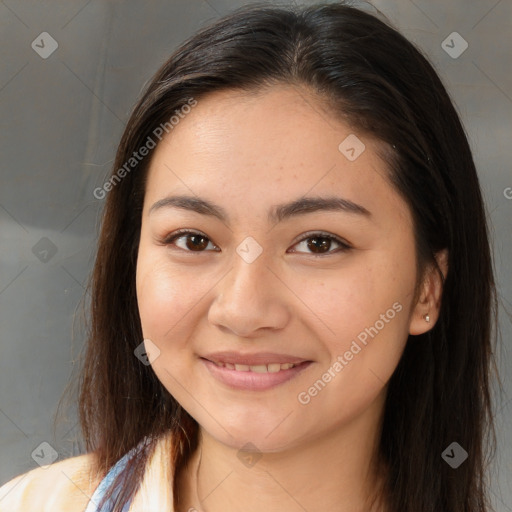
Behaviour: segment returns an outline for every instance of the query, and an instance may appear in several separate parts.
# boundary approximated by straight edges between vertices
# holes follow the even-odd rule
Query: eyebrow
[[[295,216],[310,213],[322,211],[335,211],[360,215],[369,218],[372,216],[371,212],[364,207],[350,200],[334,196],[327,197],[302,197],[291,202],[272,206],[268,215],[269,222],[277,223]],[[148,214],[164,208],[176,208],[183,209],[210,216],[215,217],[225,223],[229,224],[229,216],[224,208],[209,201],[198,197],[183,195],[166,197],[154,203],[151,207]]]

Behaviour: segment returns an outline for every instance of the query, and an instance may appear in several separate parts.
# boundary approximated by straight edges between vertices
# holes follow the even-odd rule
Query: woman
[[[431,65],[410,42],[375,16],[340,3],[297,8],[252,5],[235,11],[188,39],[158,71],[133,111],[120,144],[111,177],[94,195],[107,197],[92,284],[91,329],[81,382],[80,415],[88,453],[20,476],[4,486],[0,510],[165,511],[294,510],[479,512],[490,511],[484,471],[493,439],[490,393],[495,292],[485,215],[477,174],[464,131],[447,93]]]

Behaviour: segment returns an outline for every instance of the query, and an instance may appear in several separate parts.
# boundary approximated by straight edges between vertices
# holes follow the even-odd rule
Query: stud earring
[[[427,313],[425,316],[424,314],[424,318],[427,323],[431,322],[430,321],[430,317]]]

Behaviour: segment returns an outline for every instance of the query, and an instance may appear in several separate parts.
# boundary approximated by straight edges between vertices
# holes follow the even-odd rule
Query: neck
[[[371,421],[367,415],[378,414],[382,411],[382,404],[375,403],[360,416],[348,424],[284,451],[252,455],[253,459],[240,457],[237,449],[219,442],[202,429],[200,433],[199,445],[181,476],[179,485],[182,491],[178,512],[229,512],[243,510],[247,512],[283,512],[318,512],[328,510],[336,510],[342,512],[380,512],[386,510],[379,498],[385,476],[375,468],[380,432],[380,416]]]

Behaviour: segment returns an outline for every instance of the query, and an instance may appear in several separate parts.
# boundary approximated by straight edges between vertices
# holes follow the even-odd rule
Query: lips
[[[289,363],[273,363],[254,365],[248,365],[217,362],[201,357],[200,360],[211,376],[216,380],[233,389],[249,391],[263,391],[268,390],[282,384],[295,378],[313,364],[312,361],[301,360],[303,362]],[[246,360],[254,361],[254,355],[250,357],[249,356],[239,357],[239,360]],[[278,371],[275,370],[279,367]]]
[[[282,370],[287,370],[296,366],[298,364],[286,363],[273,363],[256,365],[234,364],[226,362],[225,363],[219,362],[213,362],[218,366],[227,368],[231,370],[260,373],[276,373]]]
[[[266,366],[269,371],[275,370],[277,364],[282,365],[297,365],[308,360],[287,354],[283,354],[264,352],[249,354],[244,354],[233,352],[224,351],[222,352],[216,352],[204,355],[203,358],[208,360],[218,365],[226,366],[227,365],[233,365],[232,369],[236,369],[234,365],[253,367]],[[249,369],[241,369],[241,371],[249,371]]]

